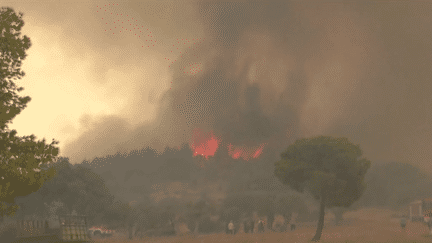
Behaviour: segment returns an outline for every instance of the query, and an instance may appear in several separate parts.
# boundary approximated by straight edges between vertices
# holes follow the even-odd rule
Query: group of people
[[[255,224],[253,220],[251,219],[244,222],[244,232],[247,233],[253,233],[254,231]],[[232,234],[234,235],[237,231],[233,221],[232,219],[228,224],[227,227],[227,232],[228,234]],[[257,229],[258,233],[264,232],[264,221],[260,219],[259,219],[257,223]],[[295,230],[296,227],[295,224],[291,224],[291,231]]]

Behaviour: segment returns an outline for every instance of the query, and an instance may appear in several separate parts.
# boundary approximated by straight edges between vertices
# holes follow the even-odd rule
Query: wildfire
[[[261,144],[259,148],[254,152],[253,157],[253,158],[257,158],[262,154],[264,146],[265,146],[265,144]]]
[[[217,138],[213,133],[213,131],[207,134],[202,133],[199,129],[195,129],[193,133],[192,142],[191,140],[190,146],[192,149],[194,153],[192,154],[195,156],[200,155],[208,159],[209,156],[214,156],[214,155],[218,148],[220,143],[220,139]]]
[[[196,156],[200,155],[207,159],[215,154],[220,145],[222,140],[214,135],[213,131],[208,133],[204,133],[199,129],[194,129],[193,133],[192,138],[189,145],[193,151],[193,155]],[[263,152],[264,147],[266,143],[261,144],[258,146],[251,147],[241,146],[234,147],[230,142],[228,145],[228,153],[233,159],[237,159],[241,158],[245,160],[254,159],[259,157]]]
[[[257,158],[262,154],[265,143],[257,147],[253,147],[249,148],[244,146],[239,147],[235,147],[231,144],[228,145],[228,152],[231,157],[235,159],[239,159],[240,157],[245,160],[248,160],[252,158]]]

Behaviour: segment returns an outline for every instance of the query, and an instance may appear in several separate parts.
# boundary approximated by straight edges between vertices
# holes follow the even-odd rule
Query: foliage
[[[325,136],[300,139],[286,149],[281,155],[281,160],[275,163],[275,176],[281,180],[281,182],[288,185],[293,189],[300,192],[309,191],[316,200],[320,200],[320,217],[316,235],[313,240],[319,240],[324,224],[324,211],[325,207],[347,207],[360,198],[366,187],[363,181],[366,173],[370,166],[370,161],[362,157],[362,152],[359,146],[353,144],[346,138],[336,138]]]
[[[326,195],[326,206],[330,207],[339,206],[349,206],[356,200],[360,198],[365,188],[363,181],[365,175],[370,166],[370,161],[361,157],[362,153],[358,145],[353,145],[345,138],[336,138],[320,136],[314,138],[297,140],[294,144],[289,146],[285,152],[281,154],[282,160],[275,163],[275,174],[281,181],[297,191],[303,192],[305,188],[318,200],[321,198],[323,189]]]
[[[52,164],[50,167],[56,171],[56,176],[48,181],[36,192],[32,195],[26,197],[37,197],[34,195],[39,195],[39,202],[33,200],[31,201],[21,197],[17,200],[23,209],[28,209],[28,213],[38,210],[38,205],[49,205],[54,202],[60,202],[64,205],[63,212],[70,214],[73,210],[80,214],[88,216],[90,223],[96,223],[96,221],[102,221],[102,219],[114,202],[114,198],[104,184],[104,181],[95,173],[89,169],[78,166],[75,167],[70,164],[68,158],[60,157],[57,163]]]
[[[104,223],[105,224],[109,227],[115,229],[122,228],[126,228],[125,222],[127,222],[128,216],[132,214],[132,208],[126,203],[119,200],[115,200],[112,204],[108,205],[108,206],[104,212],[102,218],[101,218]]]
[[[425,198],[429,198],[432,193],[432,187],[431,176],[422,171],[418,167],[402,162],[392,162],[372,167],[366,176],[365,180],[368,186],[361,199],[352,206],[356,207],[365,206],[369,207],[380,206],[378,207],[387,206],[395,209],[406,206],[409,203],[413,201]]]
[[[22,64],[22,60],[26,58],[27,54],[25,52],[31,47],[30,39],[26,36],[20,37],[21,33],[20,32],[24,24],[22,19],[23,13],[16,14],[12,8],[2,7],[0,10],[0,67],[0,101],[2,105],[0,109],[0,129],[4,130],[9,122],[25,108],[27,103],[30,101],[30,97],[19,97],[17,93],[23,90],[23,87],[17,88],[15,83],[10,79],[21,79],[25,74],[20,68]]]
[[[8,125],[14,117],[20,113],[31,99],[28,97],[21,97],[16,93],[23,91],[22,87],[18,88],[12,80],[21,79],[25,74],[20,68],[23,60],[27,57],[26,52],[31,46],[30,40],[27,36],[21,37],[20,31],[24,24],[22,17],[23,13],[16,14],[12,8],[2,7],[0,11],[0,124],[0,217],[7,215],[12,215],[18,209],[13,200],[17,197],[27,195],[38,190],[43,184],[47,180],[56,174],[53,169],[42,169],[43,166],[51,162],[55,161],[60,149],[54,146],[59,143],[53,140],[51,144],[46,144],[45,138],[41,141],[35,141],[35,135],[19,137],[16,130],[9,131]]]

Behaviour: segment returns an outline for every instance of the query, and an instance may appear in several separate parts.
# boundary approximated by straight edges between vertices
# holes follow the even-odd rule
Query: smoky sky
[[[124,2],[123,7],[145,21],[151,22],[164,43],[168,43],[181,33],[185,36],[198,36],[204,39],[194,52],[184,53],[167,71],[169,88],[158,94],[137,77],[132,84],[124,80],[124,85],[133,86],[134,91],[128,104],[128,114],[138,119],[148,113],[141,105],[150,102],[156,105],[153,121],[133,125],[119,114],[93,120],[77,139],[67,144],[62,152],[76,163],[83,159],[143,147],[148,145],[161,150],[166,146],[176,146],[189,141],[193,129],[197,127],[207,132],[212,131],[222,140],[220,149],[224,149],[230,143],[236,146],[255,146],[264,143],[277,154],[298,138],[319,135],[345,136],[362,148],[365,156],[374,161],[386,161],[393,160],[409,162],[431,171],[428,161],[431,144],[431,108],[432,74],[431,63],[432,45],[431,41],[432,4],[417,2],[324,1],[307,3],[295,1],[256,1],[250,2],[204,1],[162,2]],[[127,45],[119,46],[113,41],[93,45],[94,51],[102,51],[110,48],[119,50],[116,58],[104,62],[103,55],[96,61],[95,74],[103,76],[111,65],[130,64],[142,59],[152,59]],[[184,72],[183,66],[197,62],[202,70],[194,76]],[[77,37],[76,43],[89,41],[90,37],[81,38]],[[157,56],[170,49],[156,49]]]

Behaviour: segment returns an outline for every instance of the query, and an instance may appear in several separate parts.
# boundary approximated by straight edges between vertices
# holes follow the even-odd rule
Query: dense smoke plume
[[[432,51],[430,25],[431,5],[417,3],[335,2],[306,3],[283,1],[228,2],[223,1],[190,2],[187,16],[177,12],[177,3],[172,3],[171,17],[176,23],[197,22],[201,28],[195,28],[204,39],[195,54],[202,65],[202,70],[194,76],[183,72],[180,68],[195,58],[191,53],[179,57],[180,63],[174,64],[171,74],[172,88],[159,97],[156,119],[151,123],[133,127],[118,119],[103,119],[74,142],[66,146],[65,154],[74,158],[77,163],[81,158],[113,153],[122,148],[127,150],[148,145],[161,150],[166,146],[177,146],[191,138],[193,129],[200,128],[204,132],[212,131],[221,141],[219,149],[227,149],[230,144],[234,146],[254,147],[265,143],[263,154],[271,147],[277,154],[296,138],[321,134],[344,136],[361,145],[367,157],[373,160],[405,160],[429,170],[425,163],[429,155],[430,111],[432,85],[429,79],[432,75],[429,58]],[[143,20],[156,3],[143,4],[132,2],[128,4]],[[183,23],[180,27],[189,37],[193,31]],[[139,113],[140,99],[135,99],[137,109],[131,107],[131,112]],[[162,26],[159,32],[166,34],[169,29]],[[142,95],[141,101],[147,100],[149,95]],[[94,140],[91,144],[86,143],[92,136]]]

